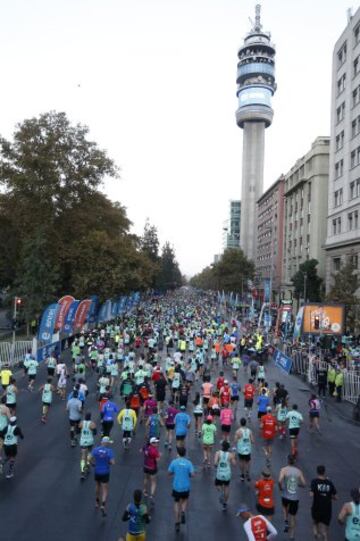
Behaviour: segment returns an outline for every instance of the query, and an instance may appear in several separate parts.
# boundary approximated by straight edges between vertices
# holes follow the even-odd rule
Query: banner
[[[98,312],[97,318],[97,322],[100,323],[105,321],[105,317],[107,306],[105,301],[101,306]]]
[[[264,293],[264,301],[265,303],[269,303],[270,301],[271,293],[270,288],[271,290],[271,283],[270,279],[266,278],[263,283]]]
[[[301,333],[303,318],[304,307],[301,307],[298,312],[296,317],[294,326],[293,337],[294,339],[298,339],[300,337]]]
[[[317,304],[315,305],[304,305],[303,324],[303,333],[318,334],[340,335],[344,333],[344,305],[333,305]]]
[[[68,311],[67,315],[65,319],[65,324],[63,330],[64,332],[68,334],[72,334],[73,330],[73,325],[76,312],[80,302],[79,300],[74,300],[76,301],[73,301]]]
[[[38,336],[39,340],[45,342],[50,342],[53,336],[55,323],[58,311],[61,306],[57,303],[53,303],[47,307],[43,313],[41,320]]]
[[[55,328],[54,326],[55,331],[62,330],[63,330],[65,323],[66,316],[71,305],[74,300],[75,300],[73,296],[69,295],[67,295],[62,297],[62,298],[58,300],[58,305],[60,306],[58,311],[55,323]]]
[[[288,374],[291,372],[292,364],[292,359],[281,352],[280,350],[276,349],[273,355],[273,360],[276,366]]]
[[[96,320],[96,315],[99,303],[99,299],[97,295],[92,295],[94,296],[90,296],[91,301],[92,301],[88,314],[87,320],[90,324],[94,324]]]
[[[80,331],[84,325],[86,321],[88,314],[92,301],[91,299],[86,299],[81,301],[77,308],[74,319],[73,329],[76,331]]]
[[[114,300],[116,301],[112,301],[111,310],[111,318],[114,319],[117,317],[118,311],[118,300]]]

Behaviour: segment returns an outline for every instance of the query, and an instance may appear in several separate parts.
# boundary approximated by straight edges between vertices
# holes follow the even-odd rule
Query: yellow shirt
[[[2,384],[3,385],[8,385],[10,381],[10,377],[12,376],[12,371],[8,369],[4,369],[0,371],[0,376]]]
[[[126,414],[131,417],[133,425],[134,430],[135,429],[137,420],[136,412],[132,409],[128,408],[123,408],[120,412],[117,418],[119,424],[121,425],[122,423],[122,421],[125,415]]]

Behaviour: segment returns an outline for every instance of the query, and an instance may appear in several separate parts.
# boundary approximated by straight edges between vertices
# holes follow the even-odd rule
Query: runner
[[[265,468],[262,472],[262,477],[255,482],[255,486],[257,498],[257,502],[256,506],[259,513],[265,516],[271,521],[275,512],[274,503],[274,498],[273,493],[275,484],[273,479],[271,477],[271,471]]]
[[[310,494],[313,498],[313,502],[311,511],[313,522],[313,527],[314,537],[323,541],[328,541],[328,531],[331,520],[332,512],[332,501],[336,499],[336,489],[331,480],[328,479],[325,474],[325,468],[322,464],[317,467],[317,477],[311,481],[311,489]]]
[[[300,430],[301,425],[303,421],[303,416],[298,412],[298,408],[297,404],[294,404],[291,410],[287,413],[286,418],[288,422],[289,434],[290,438],[291,450],[291,454],[296,458],[298,451],[298,437]]]
[[[234,419],[233,412],[231,408],[228,403],[224,403],[224,405],[220,413],[220,419],[222,434],[223,441],[229,441],[231,429],[232,424]]]
[[[129,523],[128,527],[128,531],[126,535],[126,541],[146,541],[145,525],[150,523],[151,518],[148,512],[148,510],[145,504],[141,503],[142,499],[142,491],[138,489],[133,492],[133,502],[128,505],[122,517],[122,520]],[[119,541],[124,540],[121,537]]]
[[[2,368],[1,367],[0,375],[1,383],[4,391],[6,391],[6,389],[10,382],[10,378],[12,377],[12,372],[10,369],[8,364],[6,362]]]
[[[288,455],[288,465],[280,470],[280,473],[278,482],[279,488],[282,493],[282,502],[284,517],[284,531],[285,533],[289,532],[289,539],[295,539],[296,516],[298,509],[299,502],[298,487],[305,487],[306,483],[303,474],[300,469],[295,466],[295,459],[293,455]]]
[[[78,397],[78,391],[74,390],[72,396],[72,397],[67,403],[66,409],[68,412],[70,427],[70,442],[72,447],[75,447],[77,442],[77,435],[79,432],[79,424],[81,419],[82,411],[82,404]]]
[[[240,516],[244,521],[244,530],[247,536],[248,541],[270,541],[276,538],[278,532],[268,519],[262,515],[255,515],[250,512],[249,508],[246,504],[242,504],[237,512],[237,516]]]
[[[320,410],[321,406],[320,401],[315,394],[312,394],[310,399],[309,402],[309,429],[310,433],[314,428],[319,434],[320,432],[320,424],[319,426]]]
[[[10,380],[8,385],[7,385],[5,393],[6,393],[6,406],[9,408],[11,415],[15,415],[16,409],[17,397],[18,389],[16,385],[16,381],[14,377],[10,377]]]
[[[277,429],[277,423],[276,419],[272,414],[272,407],[268,405],[266,414],[261,418],[261,422],[260,427],[262,431],[262,434],[264,445],[263,449],[265,454],[267,466],[270,466],[272,455],[272,448]]]
[[[106,506],[108,495],[110,472],[111,465],[115,464],[114,455],[113,450],[109,446],[112,442],[108,436],[104,436],[101,440],[101,444],[93,450],[91,454],[93,463],[95,467],[94,471],[95,475],[96,491],[96,509],[100,507],[103,517],[106,517]]]
[[[29,391],[33,391],[33,387],[36,379],[37,371],[39,363],[33,358],[31,358],[23,363],[25,365],[27,369],[28,379],[29,379],[28,388]]]
[[[251,414],[253,405],[253,401],[255,396],[255,388],[253,384],[253,379],[249,379],[248,383],[246,384],[245,384],[243,392],[244,392],[244,403],[245,415],[250,422],[251,419]]]
[[[3,459],[2,452],[5,434],[7,430],[7,426],[8,426],[11,415],[9,408],[5,404],[6,396],[1,397],[0,412],[0,473],[2,473],[3,467]]]
[[[153,410],[152,414],[148,417],[146,424],[147,434],[148,439],[155,438],[160,440],[160,430],[161,426],[164,426],[164,423],[158,411],[158,407],[154,407]]]
[[[201,437],[201,427],[202,423],[201,423],[204,411],[202,404],[202,402],[199,391],[198,393],[197,391],[194,401],[193,402],[194,409],[193,407],[193,412],[195,420],[195,435],[196,433],[198,437]]]
[[[175,417],[174,422],[175,420],[175,432],[176,442],[177,448],[184,447],[185,443],[186,435],[187,437],[188,429],[190,428],[191,420],[190,416],[185,412],[185,406],[181,406],[180,411]]]
[[[80,465],[81,479],[85,479],[88,474],[91,463],[91,453],[94,443],[94,437],[97,431],[95,423],[91,419],[91,413],[87,412],[84,419],[79,423],[80,435],[80,442],[81,454]]]
[[[236,420],[238,403],[239,401],[239,397],[241,389],[241,387],[237,380],[237,376],[233,375],[233,380],[230,385],[231,393],[231,406],[233,410],[234,420]]]
[[[209,414],[202,426],[202,434],[203,454],[203,458],[204,468],[210,468],[211,464],[211,454],[213,446],[215,442],[216,426],[213,422],[213,417]]]
[[[135,410],[131,409],[130,405],[130,401],[126,401],[126,407],[121,410],[117,418],[118,422],[122,429],[123,433],[123,437],[122,442],[123,440],[124,449],[128,449],[131,443],[132,435],[135,430],[137,421],[137,416]]]
[[[283,439],[286,435],[286,418],[288,411],[288,409],[286,403],[286,399],[283,398],[280,403],[277,403],[276,408],[276,415],[278,427],[279,437],[279,439]]]
[[[166,432],[165,447],[167,447],[169,452],[172,450],[173,435],[175,427],[175,418],[179,411],[178,409],[174,407],[174,403],[171,399],[165,413],[165,424]]]
[[[174,507],[175,511],[175,528],[176,532],[180,532],[180,524],[186,524],[186,511],[191,488],[191,479],[194,475],[194,467],[191,461],[185,458],[186,450],[184,447],[179,447],[177,451],[178,455],[170,464],[168,470],[169,474],[173,476],[173,489],[172,493],[175,503]]]
[[[104,396],[105,402],[101,408],[102,430],[102,436],[110,436],[111,431],[113,427],[115,415],[119,412],[119,407],[113,402],[109,400],[107,396]]]
[[[235,465],[236,461],[234,455],[230,451],[230,445],[228,441],[222,441],[222,449],[215,453],[214,462],[216,469],[215,485],[220,493],[220,502],[222,505],[222,510],[225,511],[227,510],[228,501],[230,492],[230,483],[232,474],[231,469],[231,465]]]
[[[142,451],[144,455],[144,485],[143,492],[144,496],[150,498],[151,505],[155,504],[154,503],[154,497],[156,489],[157,482],[158,462],[161,455],[158,449],[159,440],[155,437],[151,437],[149,443],[146,443],[143,448]],[[150,494],[148,488],[150,484]]]
[[[358,541],[360,538],[360,493],[359,488],[353,488],[350,493],[351,497],[351,501],[344,504],[338,516],[338,520],[340,524],[345,524],[345,541]]]
[[[250,481],[251,450],[254,443],[254,438],[252,432],[246,425],[247,422],[245,418],[240,419],[240,428],[236,431],[235,436],[235,440],[236,450],[238,454],[240,469],[240,480],[245,482],[245,476],[247,481]]]
[[[43,384],[39,389],[42,394],[42,414],[41,421],[42,423],[46,423],[50,406],[51,406],[53,398],[53,394],[54,388],[52,384],[52,377],[48,377],[47,382],[48,383]]]
[[[270,400],[267,394],[266,389],[263,388],[260,395],[257,400],[258,410],[258,419],[261,421],[262,416],[266,415],[267,412],[267,408],[270,404]]]
[[[9,422],[4,432],[4,443],[5,463],[7,463],[7,467],[6,476],[7,479],[14,477],[15,460],[17,455],[18,447],[18,437],[24,440],[24,436],[19,426],[17,426],[17,418],[13,416],[9,418]]]

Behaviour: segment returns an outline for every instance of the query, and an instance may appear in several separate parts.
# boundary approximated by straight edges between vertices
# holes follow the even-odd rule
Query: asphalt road
[[[39,392],[31,393],[25,390],[25,380],[19,372],[18,381],[21,390],[18,401],[18,419],[25,436],[19,447],[15,475],[10,481],[0,476],[0,541],[117,541],[126,528],[121,519],[124,508],[129,502],[134,489],[143,487],[142,456],[139,451],[143,441],[143,427],[138,431],[129,451],[124,452],[120,443],[120,429],[117,425],[112,432],[117,463],[112,470],[107,518],[103,518],[95,509],[95,488],[92,474],[82,483],[79,477],[79,448],[70,448],[67,417],[65,413],[65,403],[56,398],[50,412],[48,425],[41,425],[41,397]],[[170,479],[167,474],[167,465],[176,452],[168,453],[161,444],[162,452],[155,505],[148,531],[149,541],[196,540],[245,539],[240,518],[234,517],[238,504],[245,501],[253,507],[255,502],[253,489],[249,484],[240,482],[238,469],[234,470],[228,512],[222,512],[214,485],[214,471],[203,471],[201,446],[192,428],[188,443],[188,455],[198,470],[193,481],[187,523],[179,534],[175,533]],[[329,420],[323,410],[321,420],[323,435],[310,434],[305,427],[301,431],[298,464],[309,484],[314,475],[316,466],[322,462],[326,465],[328,473],[338,490],[339,500],[334,506],[334,518],[343,501],[348,500],[350,488],[360,485],[360,428],[341,419],[330,405],[328,409]],[[303,412],[307,412],[308,387],[295,377],[284,375],[274,367],[268,369],[268,378],[271,383],[277,380],[285,383],[290,393],[291,401],[296,401]],[[311,501],[307,489],[302,489],[296,539],[312,540],[310,510]],[[289,444],[288,440],[275,442],[272,470],[276,480],[280,468],[285,465]],[[259,476],[264,463],[259,437],[253,454],[252,477]],[[279,541],[288,537],[281,532],[283,525],[279,493],[276,488],[276,509],[274,524],[279,530]],[[97,405],[94,398],[95,376],[87,378],[91,394],[86,409],[91,409],[97,419]],[[343,540],[343,531],[333,517],[330,540]],[[45,369],[41,368],[36,383],[36,388],[45,381]],[[255,434],[258,434],[257,423],[254,419]],[[241,384],[246,379],[241,373]]]

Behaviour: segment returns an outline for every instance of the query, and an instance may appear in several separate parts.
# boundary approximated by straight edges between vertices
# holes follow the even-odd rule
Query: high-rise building
[[[224,236],[224,248],[240,248],[240,233],[241,211],[241,200],[230,200],[230,214],[228,219],[224,228],[225,235]]]
[[[331,123],[330,160],[328,203],[326,250],[326,291],[331,288],[333,276],[350,257],[355,267],[359,270],[360,242],[360,8],[352,17],[350,13],[347,26],[335,45],[333,53],[332,76]]]
[[[284,221],[284,189],[285,179],[282,175],[259,199],[257,203],[258,208],[257,215],[257,246],[256,269],[256,276],[259,290],[261,291],[264,286],[265,279],[270,280],[272,294],[271,299],[279,296],[282,279],[283,249]]]
[[[317,268],[319,276],[324,278],[325,270],[325,258],[324,245],[326,237],[326,225],[328,190],[329,172],[329,137],[318,137],[313,143],[310,150],[306,155],[299,159],[285,176],[285,188],[284,192],[285,198],[284,235],[283,266],[283,282],[282,289],[288,297],[288,290],[292,291],[293,287],[291,279],[299,269],[300,264],[309,259],[316,259],[319,263]]]
[[[241,248],[249,259],[256,260],[256,245],[257,239],[256,222],[257,202],[263,191],[264,152],[265,130],[272,123],[273,115],[273,110],[271,106],[271,99],[276,89],[275,76],[275,48],[271,41],[270,34],[263,31],[260,19],[260,5],[257,4],[255,22],[251,31],[244,39],[244,43],[238,51],[237,80],[237,85],[238,108],[236,112],[237,125],[243,129],[242,185],[241,240]]]

